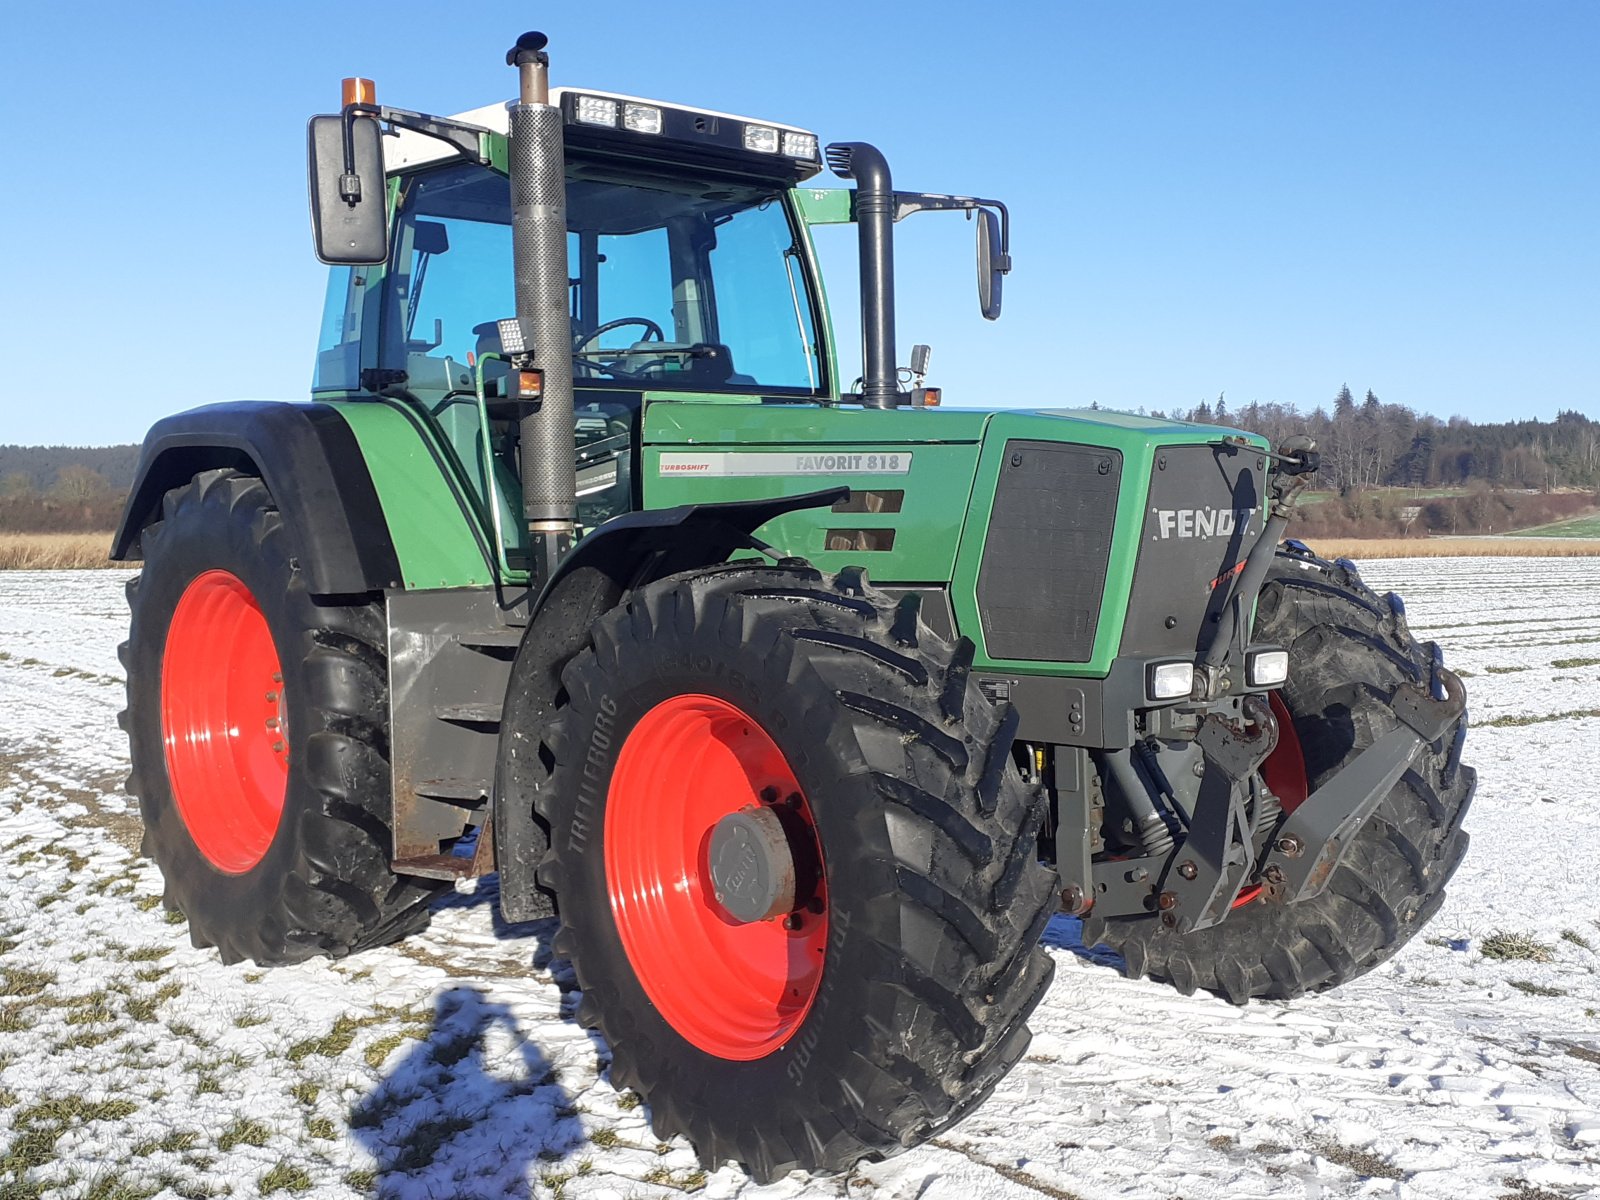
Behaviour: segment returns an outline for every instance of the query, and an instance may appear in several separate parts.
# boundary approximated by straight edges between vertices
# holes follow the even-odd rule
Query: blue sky
[[[550,32],[557,80],[804,124],[828,139],[871,139],[889,155],[899,187],[996,195],[1013,207],[1015,268],[998,325],[977,317],[970,226],[955,216],[920,215],[899,226],[901,359],[914,341],[930,342],[947,403],[988,406],[1085,404],[1170,409],[1213,398],[1325,404],[1343,383],[1425,411],[1483,420],[1600,410],[1600,8],[1589,2],[1301,3],[807,4],[673,4],[383,4],[20,4],[10,7],[0,51],[0,97],[8,165],[0,195],[0,346],[11,369],[0,442],[101,443],[135,440],[163,413],[215,400],[305,395],[325,278],[311,251],[304,193],[304,119],[336,105],[341,75],[372,75],[385,103],[445,113],[507,98],[515,82],[501,55],[530,26]],[[857,344],[851,234],[836,229],[824,247],[841,344]]]

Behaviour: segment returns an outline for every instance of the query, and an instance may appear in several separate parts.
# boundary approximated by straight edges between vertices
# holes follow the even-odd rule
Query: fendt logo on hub
[[[1179,538],[1185,539],[1230,536],[1238,530],[1248,535],[1250,518],[1257,511],[1254,507],[1238,509],[1197,508],[1193,509],[1151,509],[1157,518],[1160,539]]]

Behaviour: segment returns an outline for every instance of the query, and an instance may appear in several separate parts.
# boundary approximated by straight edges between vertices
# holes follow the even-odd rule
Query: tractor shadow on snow
[[[586,1142],[569,1093],[559,1082],[552,1065],[509,1008],[476,986],[456,985],[437,995],[431,1028],[370,1092],[357,1101],[348,1114],[349,1132],[376,1162],[365,1189],[370,1196],[532,1197],[540,1159],[553,1165]]]

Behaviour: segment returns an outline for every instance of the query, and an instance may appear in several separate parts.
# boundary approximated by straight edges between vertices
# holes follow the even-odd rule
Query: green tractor
[[[131,585],[127,728],[146,841],[196,945],[266,965],[358,951],[411,934],[454,881],[496,872],[506,920],[560,917],[554,944],[583,987],[578,1016],[611,1046],[610,1083],[643,1096],[659,1136],[684,1135],[708,1165],[735,1159],[756,1177],[841,1169],[918,1144],[972,1111],[1022,1055],[1052,968],[1040,934],[1063,911],[1139,975],[1242,1002],[1331,988],[1380,964],[1431,918],[1468,842],[1459,825],[1472,791],[1461,684],[1407,628],[1403,606],[1282,535],[1316,457],[1313,445],[1101,411],[944,408],[924,381],[926,350],[895,361],[894,223],[921,210],[959,211],[975,220],[982,315],[995,318],[1010,260],[1007,210],[991,199],[895,191],[884,156],[865,142],[826,146],[794,127],[587,89],[550,90],[544,37],[528,33],[511,50],[521,99],[448,119],[378,105],[366,80],[348,80],[341,112],[310,121],[311,210],[319,257],[333,265],[310,403],[218,404],[162,419],[149,433],[113,557],[144,562]],[[810,230],[853,222],[859,236],[863,374],[852,388],[841,378]],[[853,189],[813,189],[824,162]]]

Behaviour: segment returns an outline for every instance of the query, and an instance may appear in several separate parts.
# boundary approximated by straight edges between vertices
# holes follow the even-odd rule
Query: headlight
[[[1246,659],[1246,679],[1249,687],[1275,687],[1285,683],[1288,673],[1288,651],[1279,649],[1269,649],[1250,652]]]
[[[659,134],[662,130],[662,110],[655,106],[636,103],[626,103],[623,107],[623,127],[630,131],[651,134]]]
[[[1147,697],[1152,700],[1173,700],[1187,698],[1193,690],[1194,666],[1192,662],[1166,662],[1151,664],[1147,671]]]
[[[753,124],[746,124],[743,131],[743,145],[748,150],[762,153],[775,154],[779,151],[779,133],[777,129],[768,126]]]
[[[618,105],[616,101],[608,98],[589,96],[579,96],[576,101],[575,118],[579,123],[615,127],[617,123]]]

